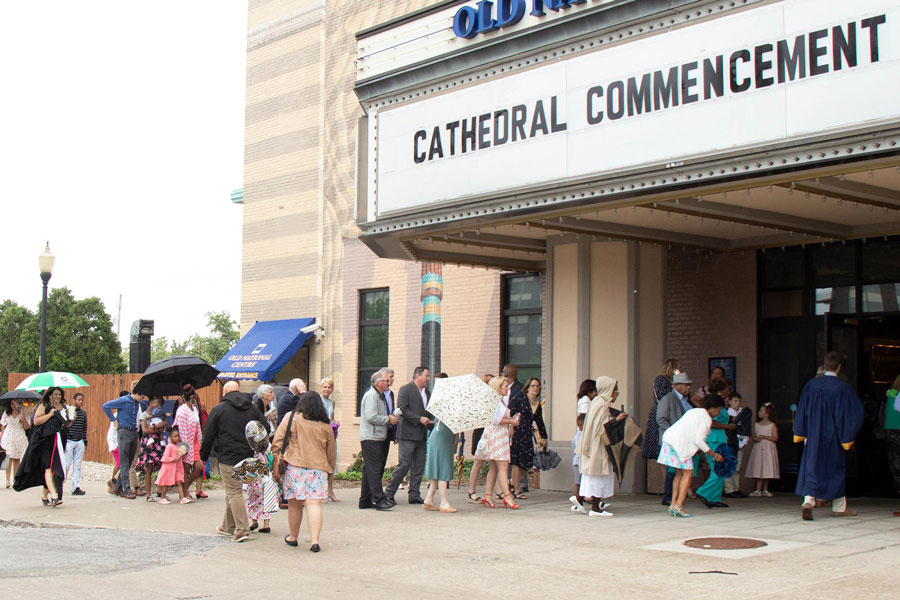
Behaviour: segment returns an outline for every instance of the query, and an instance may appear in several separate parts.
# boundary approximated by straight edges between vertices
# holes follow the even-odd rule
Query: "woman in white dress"
[[[30,426],[26,415],[21,405],[16,400],[11,400],[9,406],[0,418],[0,445],[8,457],[8,463],[6,473],[6,488],[11,488],[11,474],[15,473],[28,445],[28,440],[25,432]]]
[[[602,500],[614,496],[614,472],[603,443],[605,425],[610,419],[610,405],[619,396],[617,381],[611,377],[601,376],[596,381],[597,395],[591,402],[585,421],[581,437],[579,441],[580,469],[581,474],[580,495],[592,501],[592,507],[588,514],[592,517],[612,517],[613,513],[607,510],[609,505]],[[623,412],[616,417],[617,420],[625,419],[627,415]]]

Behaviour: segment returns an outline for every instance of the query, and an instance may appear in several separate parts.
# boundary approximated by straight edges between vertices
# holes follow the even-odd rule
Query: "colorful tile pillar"
[[[423,308],[421,348],[421,364],[429,369],[432,378],[441,371],[441,302],[443,294],[442,263],[422,263],[421,292],[420,298]]]

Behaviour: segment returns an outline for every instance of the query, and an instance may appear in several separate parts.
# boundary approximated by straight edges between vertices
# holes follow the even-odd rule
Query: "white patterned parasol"
[[[427,409],[454,433],[493,425],[494,418],[502,398],[475,374],[469,374],[435,380],[435,384]]]

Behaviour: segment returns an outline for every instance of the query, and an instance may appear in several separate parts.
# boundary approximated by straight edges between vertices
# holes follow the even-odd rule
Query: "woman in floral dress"
[[[333,470],[335,459],[335,440],[328,416],[318,393],[308,392],[302,396],[291,419],[289,414],[282,419],[272,442],[272,451],[275,456],[276,470],[276,479],[281,481],[285,498],[288,502],[289,535],[283,539],[290,546],[297,546],[300,525],[305,511],[312,544],[309,551],[320,552],[319,537],[323,522],[322,502],[327,500],[327,474]],[[287,463],[283,474],[278,465],[281,458]]]
[[[153,397],[150,402],[147,411],[140,415],[141,438],[136,466],[136,470],[142,470],[145,474],[145,480],[147,487],[146,502],[154,502],[155,498],[152,493],[152,474],[160,469],[165,448],[163,441],[163,432],[166,426],[165,420],[161,418],[163,399],[159,397]]]
[[[510,417],[507,395],[509,382],[505,377],[495,377],[488,383],[500,397],[493,425],[485,427],[474,456],[475,460],[490,461],[490,466],[486,481],[486,488],[482,500],[483,506],[493,508],[498,507],[490,501],[495,483],[499,483],[503,493],[503,502],[505,507],[518,510],[519,506],[515,502],[509,488],[507,473],[510,456],[510,442],[509,425],[518,426],[520,416]]]

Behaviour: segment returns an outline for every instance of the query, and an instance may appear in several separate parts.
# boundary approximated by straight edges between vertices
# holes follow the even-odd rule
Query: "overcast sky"
[[[141,317],[155,320],[156,335],[179,339],[205,331],[205,312],[227,310],[237,319],[240,306],[241,206],[230,203],[231,190],[242,187],[247,0],[167,0],[148,3],[94,0],[87,2],[47,0],[40,2],[0,2],[0,187],[3,217],[0,236],[0,300],[10,299],[36,310],[40,302],[41,284],[37,258],[47,241],[56,257],[50,287],[68,286],[77,298],[98,296],[115,320],[120,293],[122,298],[121,339],[127,343],[131,322]]]

